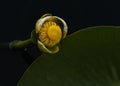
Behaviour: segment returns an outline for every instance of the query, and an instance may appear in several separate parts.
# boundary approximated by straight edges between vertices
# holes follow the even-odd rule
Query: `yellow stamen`
[[[45,22],[42,26],[39,32],[39,38],[41,42],[45,45],[49,47],[52,47],[59,43],[62,37],[62,32],[60,27],[54,22],[48,21],[50,22]]]
[[[55,41],[61,39],[61,30],[59,26],[53,25],[49,27],[47,33],[48,31],[48,35],[51,40]]]

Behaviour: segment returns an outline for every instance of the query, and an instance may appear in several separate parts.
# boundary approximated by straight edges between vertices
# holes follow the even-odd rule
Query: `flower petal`
[[[46,53],[54,54],[58,52],[59,51],[59,47],[57,46],[56,46],[53,48],[51,50],[46,47],[43,43],[38,40],[38,48],[42,51]]]
[[[38,33],[39,32],[41,27],[46,20],[52,17],[53,16],[46,16],[46,17],[38,19],[36,23],[35,30],[36,28],[36,33]]]
[[[51,13],[48,13],[44,14],[41,18],[47,17],[48,16],[52,16],[52,14]]]
[[[38,20],[36,23],[36,32],[37,34],[40,30],[40,29],[44,22],[50,19],[53,19],[51,21],[55,19],[57,19],[61,21],[63,25],[63,38],[65,38],[68,31],[68,27],[65,21],[61,18],[57,16],[48,15],[39,19]]]
[[[57,16],[53,16],[62,22],[63,24],[63,38],[65,38],[68,31],[68,27],[65,21],[61,18]]]

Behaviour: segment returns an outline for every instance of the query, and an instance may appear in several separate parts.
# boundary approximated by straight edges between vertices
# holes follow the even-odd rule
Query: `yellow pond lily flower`
[[[39,19],[38,20],[36,23],[36,28],[35,26],[36,33],[38,37],[38,41],[37,39],[39,49],[43,51],[44,52],[53,54],[58,52],[59,50],[59,49],[58,45],[63,38],[65,38],[68,30],[68,27],[65,21],[61,18],[57,16],[47,15],[46,17],[45,15]]]

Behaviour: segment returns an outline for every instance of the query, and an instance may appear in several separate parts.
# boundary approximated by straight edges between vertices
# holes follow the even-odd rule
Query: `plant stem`
[[[24,48],[33,43],[32,39],[31,38],[23,41],[16,40],[10,43],[9,46],[11,49],[20,49]]]
[[[34,60],[34,58],[28,53],[26,49],[28,49],[25,47],[27,47],[32,44],[33,44],[33,41],[30,37],[29,39],[21,41],[22,40],[15,40],[11,42],[4,42],[0,43],[0,48],[5,49],[3,48],[7,48],[11,49],[22,56],[23,58],[27,63],[29,66]]]

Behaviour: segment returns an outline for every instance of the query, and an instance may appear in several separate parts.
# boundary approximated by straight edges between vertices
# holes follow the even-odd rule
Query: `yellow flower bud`
[[[50,53],[56,53],[60,50],[59,49],[58,45],[62,38],[66,38],[65,37],[67,33],[67,29],[68,29],[67,25],[64,20],[59,17],[50,15],[43,17],[37,20],[39,21],[36,22],[36,26],[35,30],[36,28],[36,33],[38,36],[38,45],[39,49],[43,51],[43,52]]]
[[[59,43],[62,37],[62,32],[60,27],[54,22],[50,22],[52,21],[48,22],[45,22],[38,33],[39,37],[39,40],[45,45],[49,47],[52,47]]]

